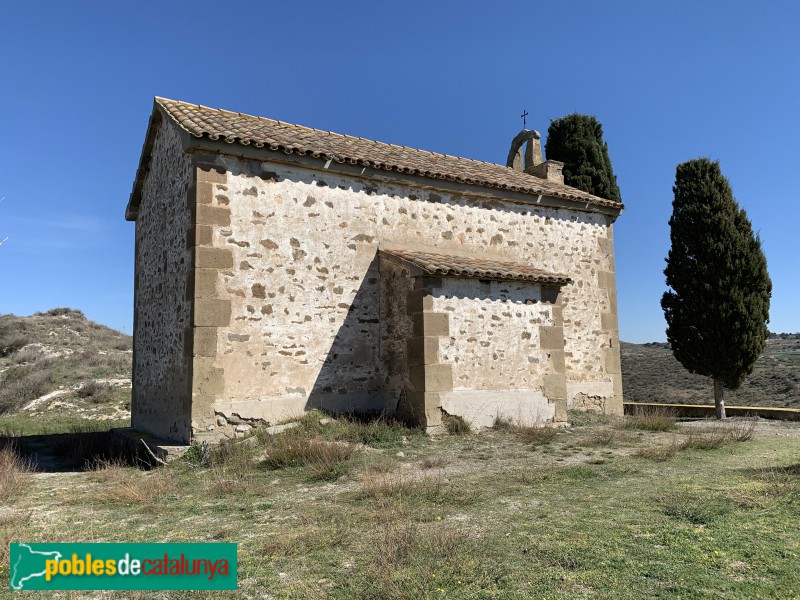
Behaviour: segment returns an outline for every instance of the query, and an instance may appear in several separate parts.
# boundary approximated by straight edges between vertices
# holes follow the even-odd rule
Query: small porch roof
[[[483,279],[518,280],[547,284],[562,285],[572,283],[571,278],[564,274],[552,273],[533,266],[487,258],[477,258],[411,250],[393,249],[382,249],[381,253],[404,261],[420,269],[424,274],[432,276],[444,276]]]

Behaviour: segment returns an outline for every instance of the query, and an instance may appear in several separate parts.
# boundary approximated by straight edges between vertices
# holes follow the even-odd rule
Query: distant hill
[[[628,402],[653,402],[699,404],[713,404],[713,390],[709,378],[690,374],[674,357],[667,343],[634,344],[622,342],[621,349],[624,400]],[[764,353],[757,362],[753,373],[738,391],[725,390],[725,402],[730,405],[763,406],[800,408],[800,334],[771,334]]]
[[[129,418],[132,353],[132,340],[130,336],[90,321],[78,309],[58,308],[27,317],[20,317],[10,314],[0,315],[0,414],[17,413],[34,415],[59,413],[88,418]]]
[[[0,314],[0,414],[19,413],[32,415],[58,413],[97,419],[129,417],[132,352],[132,337],[90,321],[77,309],[57,308],[27,317]],[[712,387],[708,378],[690,374],[674,358],[667,343],[634,344],[622,342],[621,347],[624,398],[629,402],[652,402],[708,404],[713,402]],[[800,407],[800,334],[772,334],[753,374],[738,391],[726,391],[726,403],[755,406]]]

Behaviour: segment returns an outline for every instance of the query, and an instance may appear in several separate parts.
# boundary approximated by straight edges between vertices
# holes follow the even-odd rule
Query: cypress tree
[[[545,149],[547,159],[564,162],[564,180],[566,184],[606,199],[621,202],[621,196],[609,157],[607,144],[603,140],[602,126],[594,116],[584,115],[575,113],[550,122]]]
[[[667,323],[667,337],[676,358],[688,371],[710,377],[713,382],[717,418],[725,419],[723,388],[736,389],[752,371],[756,360],[762,352],[768,335],[769,309],[772,286],[759,236],[755,235],[745,211],[738,206],[728,182],[716,161],[701,158],[678,164],[674,188],[673,212],[669,222],[671,242],[665,272],[668,288],[661,301]]]

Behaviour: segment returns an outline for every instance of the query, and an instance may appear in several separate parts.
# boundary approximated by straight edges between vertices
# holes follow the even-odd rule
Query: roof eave
[[[528,277],[524,277],[499,273],[459,273],[452,271],[441,271],[443,270],[429,271],[426,270],[425,275],[432,277],[444,277],[454,279],[488,280],[493,281],[512,281],[530,284],[548,285],[557,286],[564,286],[573,283],[572,279],[568,277],[534,276]]]
[[[149,120],[147,130],[138,165],[131,193],[125,211],[125,218],[129,221],[135,221],[138,215],[138,210],[141,199],[142,188],[150,169],[151,155],[159,127],[164,120],[165,114],[155,99]]]
[[[276,149],[254,145],[249,141],[236,138],[228,139],[222,137],[212,139],[205,135],[199,136],[191,132],[176,119],[162,103],[163,99],[156,97],[154,103],[132,190],[126,207],[125,218],[130,221],[136,220],[141,199],[142,189],[150,169],[152,151],[159,128],[165,120],[171,122],[181,134],[184,152],[196,154],[210,153],[234,156],[252,160],[273,162],[309,168],[319,171],[334,171],[347,175],[363,178],[389,180],[449,192],[462,193],[494,199],[501,199],[515,202],[605,214],[615,221],[625,206],[600,198],[577,198],[545,191],[534,191],[513,186],[497,185],[487,181],[479,181],[442,174],[426,172],[422,173],[406,168],[329,155],[322,152],[309,152],[300,148]],[[213,160],[213,157],[203,157],[203,160]]]
[[[565,274],[553,273],[548,273],[521,275],[498,271],[477,269],[471,272],[465,268],[460,270],[431,268],[422,264],[416,260],[410,259],[402,255],[402,251],[392,249],[380,248],[379,255],[403,265],[410,269],[412,277],[430,277],[456,279],[489,280],[502,281],[513,281],[531,284],[564,286],[571,284],[574,280]]]
[[[131,192],[125,211],[125,218],[129,221],[135,221],[138,216],[138,211],[141,201],[142,189],[150,171],[153,147],[160,127],[165,123],[169,123],[175,127],[181,138],[183,151],[188,153],[189,141],[195,138],[177,123],[159,102],[160,98],[156,97],[153,103],[153,109],[148,124],[147,130]]]
[[[228,141],[222,138],[215,140],[186,133],[185,152],[220,154],[251,160],[274,162],[294,166],[301,166],[324,172],[337,172],[341,174],[362,178],[392,180],[447,192],[465,193],[529,204],[577,210],[584,212],[602,213],[616,219],[625,207],[621,204],[609,205],[596,203],[590,200],[566,198],[541,192],[531,192],[500,187],[480,182],[459,181],[445,176],[427,176],[374,166],[365,166],[357,162],[341,161],[322,153],[318,155],[295,154],[269,148],[244,145],[235,140]],[[608,202],[603,199],[597,199],[603,202]]]

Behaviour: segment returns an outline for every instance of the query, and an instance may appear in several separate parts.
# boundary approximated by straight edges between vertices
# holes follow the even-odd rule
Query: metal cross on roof
[[[522,114],[521,117],[523,120],[523,129],[526,129],[526,118],[528,115],[527,111],[525,109]]]

